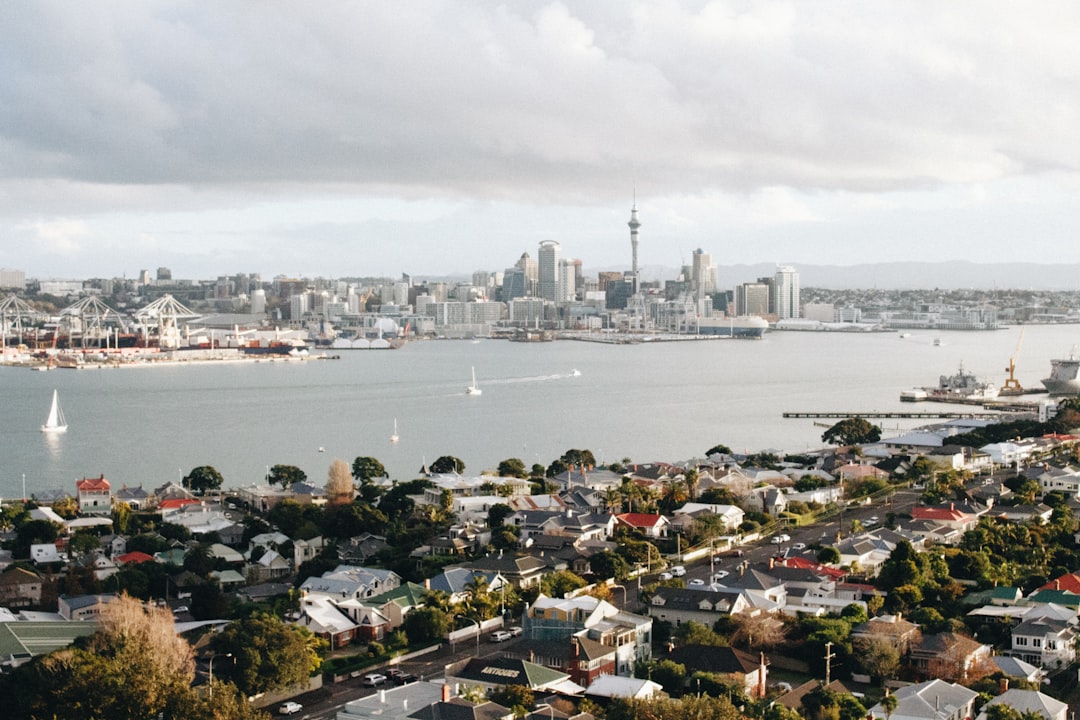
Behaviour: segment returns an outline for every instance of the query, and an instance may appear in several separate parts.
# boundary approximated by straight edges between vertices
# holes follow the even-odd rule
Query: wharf
[[[958,412],[932,411],[907,412],[891,411],[884,412],[870,411],[853,411],[849,412],[835,411],[826,411],[812,412],[784,412],[782,417],[793,419],[842,419],[856,417],[871,419],[948,419],[982,417],[990,417],[990,413]]]

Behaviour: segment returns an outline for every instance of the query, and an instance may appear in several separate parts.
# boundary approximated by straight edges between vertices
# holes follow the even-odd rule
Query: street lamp
[[[618,589],[622,590],[623,594],[623,600],[620,609],[625,610],[627,595],[627,591],[625,586],[620,584],[613,584],[609,586],[612,589]]]
[[[213,663],[215,658],[222,657],[232,658],[235,666],[236,659],[231,652],[229,653],[221,653],[212,655],[209,662],[209,696],[212,700],[213,692]]]
[[[464,615],[455,614],[453,618],[461,618],[475,624],[477,628],[476,637],[476,654],[479,658],[480,652],[480,643],[481,625],[476,619],[468,617]]]

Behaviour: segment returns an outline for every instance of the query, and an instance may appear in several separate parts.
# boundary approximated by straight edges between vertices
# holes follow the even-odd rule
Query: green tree
[[[70,720],[98,720],[102,718],[151,718],[160,716],[196,720],[243,720],[262,716],[245,701],[240,701],[236,687],[216,682],[213,706],[193,688],[194,666],[192,647],[176,632],[171,614],[165,609],[145,608],[138,600],[122,595],[104,608],[100,618],[100,630],[68,647],[37,658],[0,679],[0,689],[5,699],[5,716],[19,718],[66,718]]]
[[[677,696],[683,693],[687,677],[686,666],[668,659],[650,662],[642,668],[635,669],[635,677],[646,677],[662,685],[665,691],[670,695]]]
[[[830,444],[851,445],[877,442],[881,436],[881,428],[872,424],[864,418],[858,417],[851,417],[840,421],[825,431],[822,435],[822,441]]]
[[[542,578],[541,583],[544,593],[551,597],[558,598],[565,597],[567,593],[585,586],[588,583],[581,577],[569,570],[563,570],[553,573],[547,574]]]
[[[729,455],[733,452],[729,446],[722,444],[716,444],[705,452],[705,456],[708,457],[718,454],[723,455]]]
[[[604,550],[589,558],[589,566],[595,578],[606,579],[613,578],[617,580],[622,580],[626,578],[630,568],[625,559],[611,550]]]
[[[113,504],[112,514],[113,526],[116,532],[120,534],[127,534],[133,513],[131,506],[127,503],[122,501],[118,501]]]
[[[517,716],[519,709],[527,712],[535,705],[535,693],[528,685],[504,685],[491,691],[489,698],[494,702],[514,710]],[[526,713],[522,713],[518,716],[522,716]]]
[[[509,458],[500,462],[497,468],[497,474],[501,477],[509,477],[524,478],[528,477],[528,472],[523,461],[517,458]]]
[[[498,528],[503,526],[505,518],[511,515],[515,512],[510,506],[504,503],[497,503],[489,507],[487,521],[489,528]]]
[[[453,456],[445,455],[436,459],[430,466],[430,472],[437,474],[447,474],[451,473],[460,474],[464,472],[465,466],[464,462],[458,458]]]
[[[222,475],[212,466],[206,465],[193,468],[182,480],[184,486],[197,494],[203,494],[209,490],[215,490],[221,487],[224,481]]]
[[[410,643],[416,643],[431,642],[445,639],[450,627],[450,615],[444,610],[437,607],[430,607],[426,606],[412,609],[404,618],[403,626]]]
[[[236,662],[221,664],[221,675],[235,683],[240,690],[249,696],[264,692],[290,688],[306,681],[322,665],[320,654],[326,643],[312,635],[306,628],[285,623],[273,616],[258,614],[231,623],[211,639],[211,646],[215,653],[226,654],[231,653]]]
[[[307,482],[307,476],[305,472],[298,467],[291,465],[276,464],[271,467],[268,478],[269,484],[280,484],[283,488],[287,488],[296,483]]]
[[[360,456],[355,458],[352,464],[352,477],[359,481],[372,480],[379,478],[389,478],[388,474],[382,463],[374,457],[366,456]]]
[[[816,557],[819,563],[826,564],[838,564],[841,560],[841,555],[837,548],[832,546],[825,546],[818,550]]]

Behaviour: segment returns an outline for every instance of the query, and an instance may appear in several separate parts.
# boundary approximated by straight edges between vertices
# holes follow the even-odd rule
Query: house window
[[[1015,645],[1023,647],[1028,645],[1028,639],[1025,637],[1017,637],[1013,639],[1015,640]]]
[[[1034,638],[1032,642],[1033,647],[1038,648],[1042,647],[1042,639],[1040,638]]]

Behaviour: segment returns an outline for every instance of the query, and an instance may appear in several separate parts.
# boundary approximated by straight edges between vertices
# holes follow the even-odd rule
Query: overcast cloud
[[[676,266],[701,246],[720,264],[772,262],[849,264],[912,259],[1079,261],[1077,194],[1080,176],[1080,6],[1074,3],[914,2],[626,2],[179,2],[136,0],[125,2],[0,4],[0,264],[40,276],[115,276],[168,265],[177,277],[205,277],[241,271],[313,275],[440,274],[502,269],[549,238],[592,268],[629,266],[628,218],[635,186],[642,223],[641,263]]]

